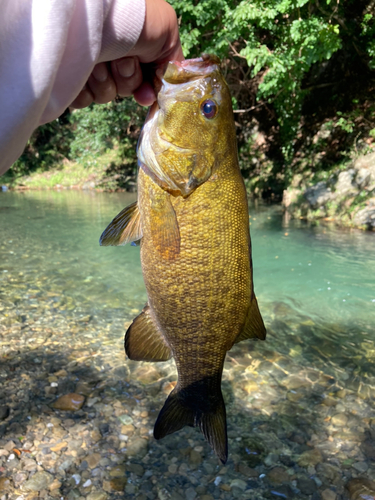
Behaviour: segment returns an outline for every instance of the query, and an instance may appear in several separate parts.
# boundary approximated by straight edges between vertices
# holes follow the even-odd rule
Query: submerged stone
[[[364,500],[371,499],[375,497],[375,483],[369,479],[365,478],[357,478],[351,480],[347,483],[346,488],[349,492],[350,500]]]
[[[40,491],[48,488],[50,484],[52,484],[53,480],[54,480],[53,476],[45,471],[40,471],[42,472],[38,472],[27,481],[24,483],[23,488],[24,489],[28,491]]]
[[[77,411],[82,407],[85,400],[85,397],[79,394],[75,393],[71,393],[59,397],[52,405],[55,409],[66,411]]]

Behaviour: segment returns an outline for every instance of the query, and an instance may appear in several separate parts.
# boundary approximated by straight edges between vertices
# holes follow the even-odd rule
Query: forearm
[[[19,156],[32,132],[39,125],[57,118],[76,97],[86,82],[96,63],[124,56],[135,44],[142,30],[145,12],[144,0],[44,0],[3,0],[0,22],[0,174],[4,173]]]

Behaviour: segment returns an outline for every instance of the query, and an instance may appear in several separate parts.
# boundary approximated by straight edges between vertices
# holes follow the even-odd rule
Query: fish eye
[[[210,119],[214,118],[217,112],[218,107],[216,103],[212,100],[210,99],[206,99],[208,100],[203,101],[201,105],[201,111],[204,116],[209,119]]]

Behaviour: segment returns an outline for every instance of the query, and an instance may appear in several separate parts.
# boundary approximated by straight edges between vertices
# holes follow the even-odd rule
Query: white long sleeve
[[[145,0],[0,0],[0,175],[4,173],[21,154],[31,134],[38,125],[55,119],[65,110],[78,94],[86,82],[96,63],[115,59],[124,56],[134,46],[142,30],[145,14]]]

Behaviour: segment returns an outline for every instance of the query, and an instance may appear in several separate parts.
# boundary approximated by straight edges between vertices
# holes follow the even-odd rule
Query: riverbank
[[[45,170],[38,170],[28,175],[20,175],[16,176],[10,171],[0,178],[0,184],[3,188],[17,191],[28,190],[62,190],[67,189],[80,190],[117,191],[133,191],[135,187],[135,179],[133,173],[133,169],[126,166],[117,149],[112,149],[101,155],[96,155],[91,158],[84,161],[72,161],[66,160],[52,168]]]
[[[329,170],[320,170],[318,166],[309,168],[302,173],[295,174],[289,186],[284,192],[282,206],[288,217],[303,219],[311,221],[326,221],[333,222],[339,226],[354,227],[367,230],[375,230],[375,152],[371,152],[365,155],[359,156],[354,160],[333,167]],[[3,176],[0,183],[4,189],[21,190],[63,190],[67,189],[80,190],[113,191],[135,191],[136,183],[132,168],[124,168],[123,163],[116,150],[112,150],[90,161],[84,163],[65,161],[60,165],[47,171],[37,171],[30,175],[14,177],[10,174]]]
[[[333,168],[329,172],[321,171],[317,173],[312,170],[301,174],[297,174],[293,177],[290,187],[284,191],[283,202],[283,207],[286,213],[292,217],[310,220],[322,220],[334,222],[341,226],[356,227],[368,230],[375,230],[375,151],[366,155],[360,156],[354,160]]]

